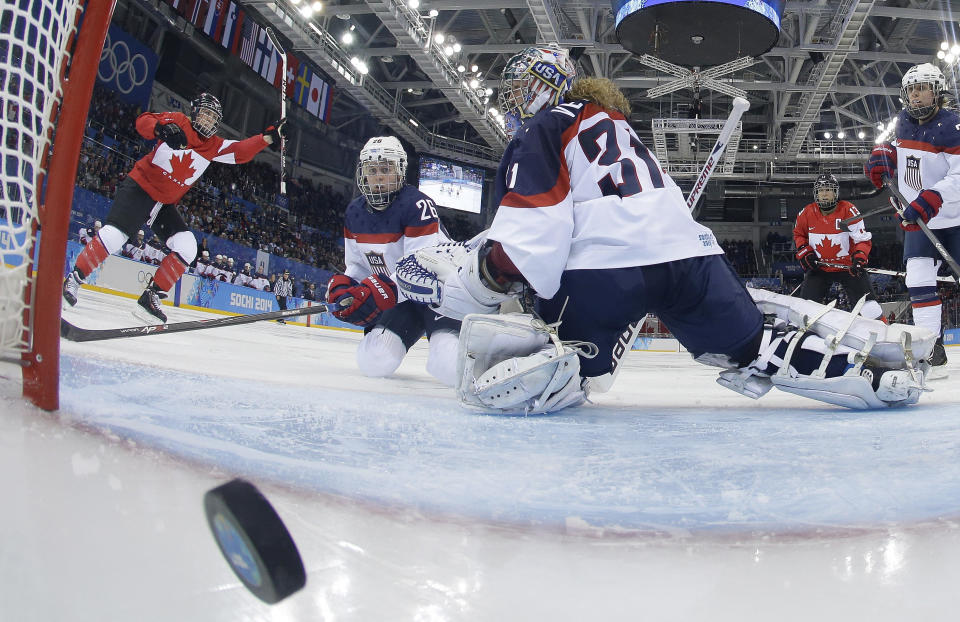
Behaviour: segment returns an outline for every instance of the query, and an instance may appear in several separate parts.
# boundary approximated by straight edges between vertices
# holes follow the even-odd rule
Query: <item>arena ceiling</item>
[[[314,61],[336,80],[340,95],[332,123],[345,126],[358,116],[358,103],[419,148],[485,165],[494,164],[504,145],[502,133],[488,109],[495,106],[498,75],[507,59],[526,46],[553,40],[573,49],[580,75],[614,79],[634,107],[631,121],[643,140],[654,142],[653,119],[686,118],[696,94],[702,99],[701,118],[725,120],[731,109],[732,95],[742,90],[752,107],[745,113],[739,142],[718,176],[730,179],[773,180],[809,179],[824,169],[854,180],[880,129],[900,109],[899,84],[905,69],[922,62],[940,63],[954,92],[954,70],[935,56],[944,40],[952,45],[957,36],[953,5],[943,2],[848,0],[786,0],[779,37],[768,52],[751,58],[733,50],[731,57],[739,59],[722,71],[690,67],[668,72],[653,48],[646,57],[629,52],[618,41],[609,0],[423,0],[413,9],[408,0],[368,0],[327,4],[306,18],[308,0],[241,0],[284,36],[298,52]],[[671,171],[678,178],[693,177],[716,139],[716,133],[672,133],[669,121],[661,135]],[[487,88],[495,92],[487,103]],[[692,12],[701,3],[690,2]]]

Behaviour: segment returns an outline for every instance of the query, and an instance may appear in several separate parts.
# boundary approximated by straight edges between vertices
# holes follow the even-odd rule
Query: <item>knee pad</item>
[[[101,228],[97,234],[108,253],[112,255],[120,251],[124,244],[128,240],[128,235],[113,225],[107,224]]]
[[[377,327],[363,337],[358,347],[356,355],[357,364],[361,372],[367,377],[385,377],[394,373],[402,361],[407,351],[401,338],[391,331]]]
[[[169,237],[165,242],[168,248],[177,253],[187,265],[191,264],[197,256],[197,242],[196,238],[192,232],[188,230],[178,232]]]
[[[457,332],[448,330],[440,330],[434,332],[429,339],[428,357],[426,367],[428,372],[442,383],[450,387],[455,387],[457,383],[458,346],[459,341]]]
[[[883,311],[881,306],[876,300],[867,300],[864,304],[860,312],[861,315],[867,318],[874,319],[881,319],[883,316]]]
[[[935,262],[934,259],[926,257],[913,257],[907,260],[906,269],[905,283],[908,289],[918,287],[936,287],[937,283],[936,279],[939,266],[939,262]]]

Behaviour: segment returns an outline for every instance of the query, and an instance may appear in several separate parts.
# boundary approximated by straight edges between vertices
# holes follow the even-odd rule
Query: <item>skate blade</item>
[[[137,304],[132,311],[132,315],[144,325],[157,325],[164,324],[165,322],[154,316],[142,308]]]
[[[949,372],[945,364],[940,366],[931,367],[926,375],[926,380],[938,380],[946,378],[949,376]]]

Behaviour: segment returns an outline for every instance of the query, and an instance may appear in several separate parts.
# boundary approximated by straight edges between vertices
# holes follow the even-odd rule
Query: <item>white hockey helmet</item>
[[[818,176],[813,188],[813,196],[814,200],[823,213],[828,214],[835,209],[838,203],[839,193],[839,184],[836,178],[833,174],[825,173]]]
[[[902,79],[901,97],[904,107],[910,116],[916,119],[921,120],[930,116],[940,104],[940,99],[946,88],[946,83],[944,75],[940,69],[931,63],[923,63],[912,67],[905,73]],[[908,87],[917,84],[929,84],[933,95],[933,105],[912,105],[908,93]]]
[[[208,138],[214,135],[218,130],[222,117],[222,106],[217,98],[211,94],[207,93],[202,93],[191,102],[191,114],[190,118],[192,127],[198,134],[204,138]]]
[[[392,136],[370,138],[361,150],[356,172],[356,181],[358,188],[372,209],[381,211],[387,208],[404,185],[407,167],[407,155],[399,140]]]
[[[100,220],[96,220],[94,224],[94,229],[100,230],[98,229],[102,228],[102,224]]]
[[[205,259],[209,259],[209,251],[207,250],[203,250],[202,253],[202,257]]]
[[[570,89],[576,76],[576,68],[567,51],[556,45],[549,44],[527,48],[509,59],[504,68],[499,86],[498,103],[506,122],[506,132],[511,138],[525,120],[533,116],[546,106],[554,106],[562,103],[563,97]]]

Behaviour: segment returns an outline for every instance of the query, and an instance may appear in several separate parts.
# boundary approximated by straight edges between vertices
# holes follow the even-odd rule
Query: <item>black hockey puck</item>
[[[253,484],[238,478],[206,492],[204,499],[204,506],[208,523],[221,552],[238,578],[256,597],[269,604],[277,603],[305,586],[306,577],[302,560],[293,539],[271,504]]]

